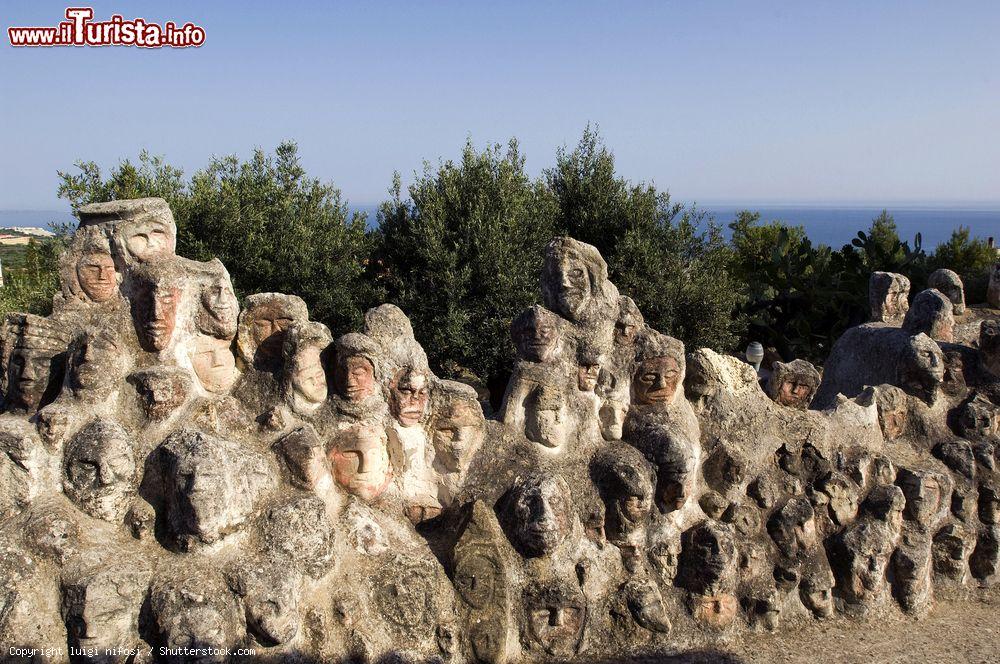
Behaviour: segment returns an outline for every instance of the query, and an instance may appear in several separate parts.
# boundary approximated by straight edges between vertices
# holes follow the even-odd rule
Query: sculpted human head
[[[549,584],[534,584],[526,588],[523,599],[528,622],[528,634],[533,642],[542,648],[549,655],[562,658],[573,658],[582,644],[586,622],[587,607],[586,598],[580,589],[569,583],[554,582]]]
[[[902,491],[898,486],[890,484],[880,484],[872,488],[862,505],[862,512],[886,524],[891,528],[897,529],[902,525],[906,500]]]
[[[108,649],[113,649],[127,643],[136,643],[139,638],[137,629],[140,611],[149,581],[149,572],[140,561],[125,559],[103,561],[96,569],[78,570],[74,569],[66,574],[61,584],[62,612],[67,628],[67,634],[72,647],[102,654]]]
[[[283,348],[284,391],[289,404],[295,412],[302,414],[314,411],[326,400],[328,393],[326,372],[324,359],[326,350],[332,342],[332,337],[326,326],[320,323],[299,321],[292,324],[286,332]]]
[[[424,370],[412,367],[408,367],[398,371],[390,384],[390,410],[394,418],[404,427],[410,427],[419,424],[423,419],[426,413],[430,397],[430,375]]]
[[[32,412],[56,395],[54,393],[62,382],[62,372],[65,366],[65,351],[70,342],[68,329],[56,320],[30,314],[10,314],[7,319],[8,342],[11,348],[7,364],[7,408]]]
[[[594,392],[597,385],[601,370],[604,360],[600,352],[595,348],[581,343],[577,353],[577,386],[580,391],[585,392]]]
[[[891,385],[879,385],[876,390],[876,401],[880,425],[883,434],[887,440],[895,440],[905,433],[907,427],[908,413],[907,397],[905,392],[898,387]]]
[[[929,403],[933,402],[939,394],[944,378],[945,368],[944,355],[937,343],[925,334],[921,333],[908,339],[898,367],[899,386],[907,392]]]
[[[304,301],[296,296],[277,293],[261,293],[247,296],[245,309],[240,313],[237,336],[237,346],[241,357],[245,363],[261,370],[272,371],[280,369],[283,347],[286,331],[294,322],[304,322],[308,320],[308,310]]]
[[[804,360],[798,359],[788,363],[779,362],[775,363],[768,381],[767,390],[768,394],[776,403],[786,406],[803,410],[807,409],[821,381],[820,374],[812,364]]]
[[[143,349],[149,352],[163,351],[172,343],[181,301],[183,276],[175,264],[167,262],[161,262],[148,266],[143,266],[132,273],[130,289],[130,300],[133,318],[140,343]]]
[[[840,472],[831,472],[820,481],[819,489],[825,497],[828,505],[830,518],[837,526],[845,526],[853,521],[857,514],[860,498],[860,487],[850,478]]]
[[[388,456],[386,435],[383,429],[375,424],[361,424],[345,430],[338,435],[334,446],[329,453],[336,480],[345,490],[367,502],[375,499],[386,489],[392,478],[392,472]]]
[[[791,498],[776,511],[767,522],[767,532],[783,555],[790,557],[801,557],[816,546],[816,521],[812,506],[806,498]]]
[[[129,365],[126,349],[120,339],[108,329],[91,328],[77,335],[70,346],[67,373],[67,385],[74,394],[79,397],[89,395],[100,396],[123,380]]]
[[[225,394],[232,387],[239,375],[236,365],[231,341],[206,335],[198,335],[193,342],[190,360],[196,376],[204,390],[214,394]]]
[[[623,437],[624,424],[630,405],[629,385],[627,380],[617,377],[609,371],[601,370],[595,390],[600,402],[598,417],[601,434],[603,439],[609,441],[619,440]]]
[[[199,294],[199,306],[195,321],[198,331],[204,334],[222,339],[230,340],[236,335],[239,315],[239,304],[228,271],[217,258],[208,264],[209,272],[202,277]]]
[[[869,301],[872,321],[889,323],[897,325],[901,323],[909,308],[908,298],[910,287],[910,280],[901,274],[877,271],[872,273],[869,283]]]
[[[81,226],[107,225],[113,228],[114,249],[118,258],[123,264],[131,266],[141,263],[149,263],[173,256],[176,243],[176,224],[168,204],[162,198],[143,198],[88,204],[78,210]]]
[[[515,318],[511,326],[511,334],[520,357],[526,360],[536,362],[548,362],[557,357],[561,348],[561,334],[559,318],[549,310],[538,305],[534,305]]]
[[[568,486],[562,478],[540,473],[531,475],[514,486],[511,497],[511,528],[515,545],[525,557],[539,557],[551,555],[569,536],[572,526],[572,499]]]
[[[985,397],[977,394],[975,397],[965,402],[959,409],[957,420],[958,433],[964,438],[977,441],[995,436],[1000,430],[1000,409]]]
[[[632,298],[623,295],[619,301],[619,314],[615,324],[614,339],[616,345],[624,347],[632,346],[645,326],[644,318]]]
[[[981,322],[978,340],[979,349],[984,361],[985,366],[995,375],[1000,376],[1000,321],[996,320],[985,320]]]
[[[693,592],[704,595],[712,595],[731,590],[737,564],[737,551],[732,530],[729,526],[715,521],[706,520],[685,533],[683,539],[682,563],[688,588]]]
[[[978,512],[979,520],[984,524],[992,526],[1000,525],[1000,490],[998,490],[996,480],[984,480],[979,486],[978,505]]]
[[[447,470],[454,472],[466,469],[481,446],[485,435],[485,419],[473,388],[453,381],[443,381],[435,404],[431,427],[436,462],[440,462]]]
[[[378,388],[378,376],[376,370],[376,361],[379,351],[377,344],[368,336],[357,333],[349,333],[338,338],[336,345],[336,361],[335,380],[337,392],[344,398],[352,402],[361,402],[375,395]]]
[[[562,449],[567,441],[570,426],[569,417],[562,392],[554,386],[548,385],[542,385],[533,392],[527,403],[525,434],[528,439],[553,451]]]
[[[952,342],[954,338],[954,327],[953,306],[950,300],[940,292],[934,289],[927,289],[917,294],[902,323],[902,329],[913,335],[924,333],[936,341]]]
[[[928,278],[928,288],[938,290],[952,302],[954,315],[961,315],[965,313],[965,303],[964,286],[958,274],[951,270],[943,268],[940,268],[931,273]]]
[[[663,583],[669,586],[672,585],[678,571],[682,549],[681,534],[672,528],[666,528],[655,537],[649,548],[648,557],[653,568]]]
[[[812,612],[817,618],[825,618],[831,616],[835,610],[832,590],[836,581],[824,554],[819,555],[819,564],[813,564],[807,573],[803,574],[799,589],[800,598],[804,606]]]
[[[682,436],[664,430],[659,436],[661,443],[656,449],[654,456],[654,462],[657,468],[657,482],[655,492],[656,503],[662,514],[682,509],[694,493],[697,476],[697,459],[693,449],[693,444]]]
[[[905,499],[904,518],[925,526],[929,525],[932,518],[939,512],[942,502],[946,499],[941,482],[936,474],[928,471],[899,468],[896,481],[903,493]]]
[[[685,365],[684,348],[681,342],[673,338],[652,331],[640,341],[640,348],[636,358],[636,367],[633,374],[632,385],[633,403],[641,405],[665,407],[672,404],[683,382]]]
[[[652,469],[641,453],[629,446],[619,446],[608,450],[594,458],[594,474],[606,506],[608,536],[613,541],[617,542],[644,528],[648,523],[651,517],[654,489]]]
[[[545,306],[571,321],[579,321],[586,316],[588,308],[598,299],[606,298],[612,293],[606,263],[596,248],[568,237],[560,237],[552,240],[546,249],[542,278],[542,290]],[[615,291],[614,296],[616,302],[618,297]]]
[[[132,502],[136,491],[138,468],[134,449],[135,441],[123,427],[109,420],[97,420],[85,426],[68,444],[65,451],[63,489],[67,496],[82,510],[93,517],[113,523],[121,523]]]
[[[85,254],[77,261],[76,268],[77,279],[82,291],[92,302],[101,303],[108,301],[116,295],[118,287],[118,278],[113,259],[110,253],[103,253],[94,252]]]
[[[152,369],[135,372],[129,376],[129,382],[133,383],[139,398],[141,406],[147,418],[156,421],[166,419],[186,402],[192,391],[191,379],[188,372],[173,367],[158,367]]]

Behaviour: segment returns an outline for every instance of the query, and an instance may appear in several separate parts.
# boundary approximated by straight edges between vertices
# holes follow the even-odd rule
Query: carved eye
[[[92,463],[83,461],[79,461],[70,466],[69,472],[70,480],[77,485],[93,485],[97,483],[98,475],[98,468]]]
[[[574,279],[578,279],[582,277],[583,275],[583,270],[579,268],[575,268],[571,270],[570,274]]]

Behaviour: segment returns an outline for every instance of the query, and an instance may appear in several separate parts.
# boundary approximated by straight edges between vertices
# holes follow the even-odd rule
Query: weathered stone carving
[[[884,272],[873,272],[869,282],[869,303],[872,321],[900,325],[909,308],[909,298],[910,282],[905,276],[894,273]]]
[[[174,255],[175,228],[168,206],[157,198],[84,206],[78,231],[60,262],[62,286],[50,318],[11,313],[0,330],[5,410],[0,425],[0,634],[5,642],[61,642],[80,648],[111,646],[218,649],[253,645],[265,659],[488,662],[553,661],[661,652],[679,642],[713,644],[712,631],[770,630],[846,610],[873,621],[896,610],[919,615],[932,609],[938,587],[993,582],[1000,573],[1000,494],[996,477],[1000,408],[1000,320],[992,309],[965,303],[960,280],[943,269],[908,308],[908,280],[877,272],[869,283],[873,322],[846,331],[820,369],[802,360],[775,363],[764,388],[745,360],[694,348],[648,327],[634,301],[619,294],[597,249],[567,237],[549,243],[541,276],[542,304],[531,306],[510,325],[518,356],[499,418],[485,417],[475,388],[436,376],[404,312],[390,303],[367,311],[363,329],[334,338],[294,294],[250,294],[242,310],[221,262],[198,263]],[[179,662],[184,656],[169,650],[151,659]]]

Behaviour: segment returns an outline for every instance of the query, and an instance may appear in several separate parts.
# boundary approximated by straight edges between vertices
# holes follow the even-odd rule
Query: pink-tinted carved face
[[[77,264],[76,268],[78,281],[82,289],[88,298],[94,302],[101,303],[108,301],[115,295],[118,285],[116,272],[111,255],[106,253],[91,253],[82,257]]]
[[[633,390],[636,402],[640,404],[669,404],[674,399],[681,376],[681,367],[675,358],[666,356],[644,360],[634,374],[633,383]]]
[[[374,367],[368,359],[360,355],[354,355],[343,360],[338,368],[337,379],[337,387],[342,396],[353,402],[359,402],[374,395],[375,380],[374,375]]]
[[[413,426],[419,423],[423,417],[429,401],[429,388],[427,375],[408,368],[399,372],[393,382],[390,389],[392,414],[403,427]]]
[[[329,454],[337,482],[349,492],[366,501],[372,500],[380,495],[388,485],[392,478],[385,438],[382,432],[374,426],[358,426],[345,432],[335,448]]]

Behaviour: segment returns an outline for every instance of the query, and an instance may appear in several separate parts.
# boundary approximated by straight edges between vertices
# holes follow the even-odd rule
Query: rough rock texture
[[[251,294],[241,311],[224,265],[176,257],[174,219],[162,199],[86,205],[79,229],[60,262],[62,285],[49,318],[13,313],[2,324],[4,406],[0,426],[0,641],[21,648],[73,648],[95,661],[226,661],[226,649],[251,648],[262,661],[612,661],[753,638],[756,632],[801,629],[843,613],[873,623],[935,612],[935,595],[995,581],[1000,571],[1000,478],[995,477],[1000,427],[1000,323],[989,308],[964,306],[960,280],[943,270],[907,310],[908,281],[898,275],[875,273],[869,288],[874,322],[851,329],[836,343],[822,371],[802,360],[776,362],[765,386],[744,360],[684,344],[647,326],[634,302],[618,292],[597,249],[569,238],[555,238],[547,248],[540,286],[543,300],[514,319],[510,330],[519,354],[499,416],[486,418],[474,388],[435,376],[404,312],[389,303],[368,311],[363,328],[334,340],[294,294]]]

